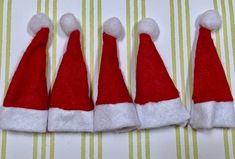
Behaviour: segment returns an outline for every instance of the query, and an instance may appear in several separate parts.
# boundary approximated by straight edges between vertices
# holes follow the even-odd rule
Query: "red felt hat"
[[[197,128],[227,127],[235,127],[235,115],[233,105],[233,98],[221,63],[212,39],[211,36],[211,31],[219,28],[221,24],[221,18],[218,12],[213,10],[209,10],[202,14],[199,18],[199,32],[196,49],[195,56],[194,80],[193,91],[193,97],[194,104],[192,108],[192,114],[191,123],[192,127]]]
[[[153,39],[156,39],[159,34],[159,29],[157,23],[153,19],[149,18],[145,18],[140,21],[138,25],[139,37],[139,48],[137,57],[136,76],[136,95],[135,102],[137,105],[137,110],[138,114],[141,124],[140,129],[148,128],[152,128],[172,125],[176,124],[180,125],[186,123],[189,118],[189,114],[184,107],[180,99],[178,91],[170,77],[162,60],[153,42]]]
[[[80,39],[80,33],[79,24],[77,20],[73,14],[67,13],[62,16],[60,20],[61,27],[64,31],[69,37],[66,53],[63,56],[51,93],[49,114],[48,121],[48,130],[51,131],[93,131],[93,111],[94,107],[91,99],[90,94],[87,75],[88,75],[81,48]]]
[[[121,22],[116,18],[111,18],[105,22],[103,28],[104,28],[103,33],[103,44],[102,57],[100,67],[98,83],[98,95],[96,103],[95,111],[94,126],[96,131],[107,131],[117,129],[123,129],[134,128],[138,124],[138,120],[135,107],[129,94],[123,78],[122,73],[119,67],[118,57],[117,50],[117,38],[120,38],[123,34],[123,28]]]
[[[0,122],[1,128],[9,130],[19,131],[36,132],[45,132],[47,125],[48,101],[48,94],[46,72],[46,63],[48,39],[52,29],[52,24],[49,18],[43,14],[37,14],[31,18],[29,23],[29,27],[34,34],[35,32],[35,36],[28,47],[24,53],[22,58],[12,79],[7,92],[4,100],[3,105],[0,110]]]

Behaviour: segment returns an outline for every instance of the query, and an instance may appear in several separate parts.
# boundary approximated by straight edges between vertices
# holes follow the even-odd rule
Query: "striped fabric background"
[[[102,23],[111,16],[115,16],[121,19],[126,31],[125,38],[118,43],[120,58],[120,64],[126,80],[130,92],[135,92],[131,88],[134,83],[131,79],[132,74],[131,69],[132,65],[131,63],[136,55],[136,49],[138,45],[138,33],[135,25],[142,17],[152,17],[158,22],[161,32],[159,38],[155,43],[164,61],[169,72],[181,94],[182,100],[189,111],[191,106],[192,76],[192,51],[195,45],[195,20],[199,14],[209,9],[215,9],[219,11],[222,16],[223,22],[222,28],[213,35],[214,41],[216,45],[225,70],[234,96],[235,98],[235,35],[234,12],[235,0],[229,0],[137,0],[71,0],[67,1],[63,0],[0,0],[0,101],[2,102],[6,90],[16,67],[21,57],[23,52],[32,38],[27,32],[27,24],[31,16],[39,12],[43,12],[49,16],[53,21],[54,25],[54,31],[53,41],[48,52],[51,67],[50,72],[51,81],[53,81],[65,47],[67,38],[62,32],[58,22],[61,15],[67,12],[71,12],[75,14],[81,23],[83,36],[83,49],[85,58],[90,72],[92,89],[95,90],[94,85],[94,75],[97,70],[100,59],[101,46],[102,40]],[[154,130],[136,131],[128,133],[117,134],[109,133],[56,133],[36,134],[1,131],[0,140],[1,159],[106,159],[207,159],[211,158],[216,159],[230,159],[235,158],[235,130],[225,129],[214,129],[210,131],[195,131],[190,128],[171,127]],[[94,98],[96,93],[93,91]]]

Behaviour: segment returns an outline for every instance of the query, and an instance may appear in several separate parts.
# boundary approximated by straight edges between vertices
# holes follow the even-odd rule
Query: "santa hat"
[[[69,37],[66,53],[63,56],[51,93],[49,114],[48,121],[48,131],[60,131],[87,132],[93,131],[93,112],[94,106],[90,96],[87,73],[86,64],[85,64],[81,48],[80,40],[81,32],[80,34],[79,24],[77,20],[73,14],[68,13],[61,16],[60,23],[63,30]]]
[[[124,32],[122,25],[119,19],[115,18],[111,18],[104,23],[103,28],[103,44],[102,57],[100,67],[98,83],[98,95],[95,110],[94,125],[96,131],[124,130],[135,128],[139,122],[138,119],[135,106],[133,103],[132,99],[129,94],[123,78],[122,73],[119,67],[117,48],[117,39],[122,37]]]
[[[191,111],[191,124],[193,128],[201,128],[224,127],[235,127],[235,114],[233,104],[233,98],[221,63],[219,58],[211,36],[211,31],[218,29],[221,25],[221,18],[218,12],[213,10],[209,10],[202,14],[199,18],[199,32],[196,49],[195,56],[194,80],[193,91],[193,97],[194,104]]]
[[[140,129],[149,128],[153,128],[166,126],[173,125],[184,125],[190,117],[184,106],[182,104],[178,91],[170,77],[162,60],[153,42],[153,39],[156,39],[159,34],[159,29],[157,23],[153,19],[149,18],[145,18],[140,21],[138,25],[139,39],[139,48],[137,57],[136,76],[136,96],[135,101],[137,109],[139,119],[141,123]]]
[[[46,72],[46,57],[49,34],[51,33],[52,29],[52,25],[51,21],[48,17],[43,14],[37,14],[32,17],[29,23],[29,28],[35,35],[33,39],[28,47],[24,53],[22,58],[14,75],[12,79],[7,92],[3,103],[3,107],[0,108],[0,122],[1,128],[9,130],[19,131],[34,132],[45,132],[47,125],[48,103],[48,94]]]

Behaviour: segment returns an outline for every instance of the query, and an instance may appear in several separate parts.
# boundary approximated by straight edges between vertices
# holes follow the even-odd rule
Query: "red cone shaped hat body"
[[[70,37],[67,45],[67,49],[64,55],[58,71],[57,75],[51,94],[51,99],[50,103],[51,107],[59,108],[67,110],[80,110],[89,111],[94,109],[93,103],[90,97],[86,65],[84,61],[80,43],[80,34],[79,30],[78,30],[71,32]]]
[[[122,103],[127,102],[131,104],[132,100],[128,92],[128,90],[126,86],[120,69],[118,60],[117,49],[116,38],[105,33],[103,33],[103,49],[99,75],[98,86],[98,97],[96,103],[97,105],[104,104],[109,104]]]
[[[10,84],[3,103],[4,107],[10,107],[23,108],[39,110],[48,110],[48,93],[46,75],[46,51],[48,38],[49,30],[48,28],[42,28],[35,36],[30,45],[29,45],[22,58],[14,75]]]
[[[139,49],[137,58],[136,79],[136,97],[135,102],[138,104],[144,104],[150,102],[157,102],[171,99],[178,98],[179,94],[170,77],[160,56],[151,38],[148,34],[142,33],[141,35],[140,33],[140,38]]]
[[[116,18],[111,18],[104,23],[103,30],[103,42],[102,55],[99,74],[98,83],[98,93],[95,110],[94,119],[94,127],[95,131],[109,131],[113,130],[120,131],[126,131],[131,130],[137,126],[139,122],[135,106],[130,96],[127,88],[121,71],[119,67],[119,64],[117,48],[117,39],[123,32],[121,22]]]
[[[199,21],[199,33],[197,41],[195,56],[193,95],[192,97],[195,104],[192,106],[190,123],[192,127],[197,129],[200,128],[206,129],[216,127],[235,127],[235,114],[234,110],[233,99],[226,77],[224,70],[211,37],[211,31],[219,28],[221,24],[221,18],[218,12],[213,10],[210,10],[205,12],[200,16]]]
[[[49,33],[50,29],[46,27],[42,27],[37,31],[35,36],[28,47],[24,53],[20,62],[13,76],[5,97],[3,104],[3,107],[0,108],[0,125],[2,129],[18,131],[35,132],[46,132],[49,100],[48,89],[47,89],[46,66],[47,48]],[[46,17],[42,14],[40,14],[35,16],[36,20],[38,16]],[[48,22],[50,22],[48,18]]]
[[[231,93],[225,74],[221,63],[215,47],[213,41],[211,37],[211,31],[203,27],[201,27],[199,31],[199,35],[197,45],[195,58],[194,79],[193,97],[194,103],[198,103],[210,101],[215,101],[219,102],[226,101],[233,101],[233,99]]]

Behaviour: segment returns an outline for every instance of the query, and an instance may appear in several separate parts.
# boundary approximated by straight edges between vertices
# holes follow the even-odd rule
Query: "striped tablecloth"
[[[215,9],[219,11],[222,16],[223,22],[222,28],[217,32],[213,34],[214,41],[216,45],[229,81],[234,97],[235,95],[235,35],[234,12],[235,0],[229,0],[114,0],[5,0],[0,0],[0,101],[2,102],[6,89],[23,52],[32,38],[27,32],[27,24],[31,16],[38,12],[43,12],[49,16],[53,21],[54,25],[54,31],[53,41],[49,51],[49,60],[51,64],[51,78],[53,82],[66,42],[67,38],[62,32],[58,22],[61,15],[67,12],[71,12],[75,14],[81,23],[83,36],[83,48],[85,56],[89,69],[91,77],[91,85],[94,89],[93,81],[93,77],[97,60],[100,56],[101,40],[101,31],[102,23],[111,16],[115,16],[121,19],[126,31],[125,38],[118,43],[121,67],[123,71],[129,89],[134,81],[131,81],[131,56],[135,55],[138,44],[138,36],[137,31],[133,26],[143,17],[150,17],[155,19],[158,23],[161,31],[158,39],[155,43],[164,61],[169,72],[181,94],[182,100],[189,110],[191,106],[190,93],[192,89],[192,71],[191,50],[195,43],[195,20],[199,14],[209,9]],[[230,159],[235,158],[235,130],[221,129],[215,129],[208,131],[193,131],[190,127],[184,128],[179,128],[171,127],[154,130],[136,131],[128,133],[117,134],[109,133],[55,133],[39,134],[21,133],[1,131],[0,140],[1,159],[117,159],[209,159]]]

